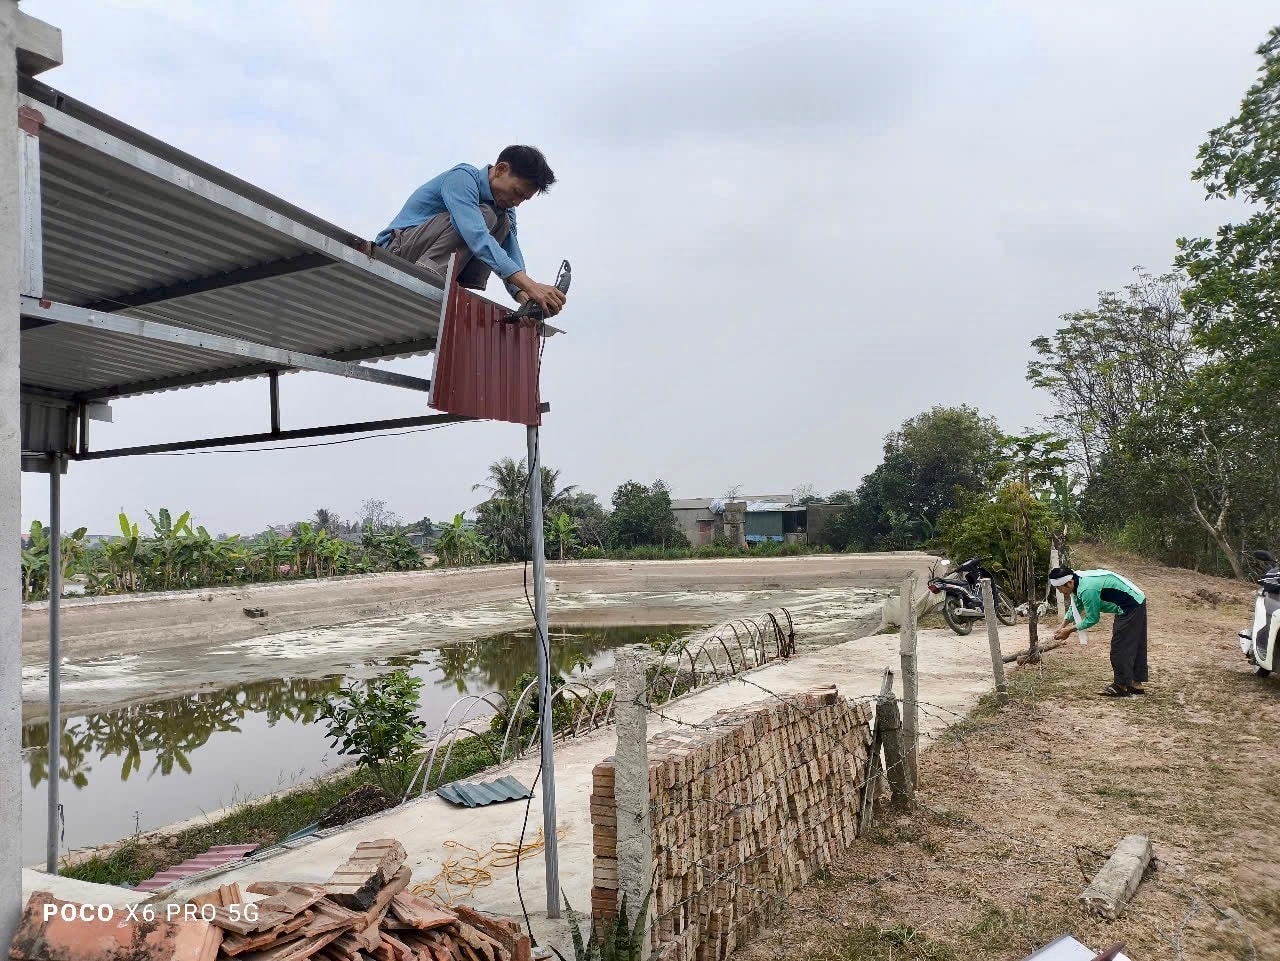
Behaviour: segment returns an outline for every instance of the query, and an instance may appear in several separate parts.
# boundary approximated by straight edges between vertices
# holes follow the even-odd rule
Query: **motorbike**
[[[975,557],[968,560],[943,577],[932,576],[928,583],[928,588],[932,594],[943,594],[942,613],[949,627],[956,633],[963,636],[971,633],[974,621],[986,617],[979,581],[985,577],[991,580],[996,616],[1000,623],[1010,626],[1016,622],[1015,605],[999,586],[990,571],[983,567],[980,558]]]
[[[1267,566],[1265,573],[1257,582],[1259,586],[1255,599],[1253,623],[1250,630],[1243,630],[1238,633],[1242,652],[1259,677],[1268,677],[1275,668],[1275,652],[1277,636],[1280,631],[1280,616],[1276,616],[1280,608],[1280,564],[1268,550],[1254,550],[1251,556]]]

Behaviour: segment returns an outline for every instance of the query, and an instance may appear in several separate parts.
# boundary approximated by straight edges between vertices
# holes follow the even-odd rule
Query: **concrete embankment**
[[[521,564],[488,567],[355,576],[170,593],[70,599],[62,601],[62,647],[65,657],[80,660],[148,651],[229,643],[281,632],[317,628],[422,611],[454,611],[525,596],[525,572]],[[931,557],[915,552],[859,555],[823,555],[783,558],[634,562],[596,561],[548,564],[548,577],[552,594],[623,594],[636,592],[767,591],[848,587],[896,587],[909,571],[927,572]],[[38,602],[24,607],[22,649],[24,665],[37,664],[48,655],[48,604]],[[611,605],[607,612],[595,613],[593,623],[648,623],[624,605]],[[250,618],[244,609],[262,608],[267,616]]]

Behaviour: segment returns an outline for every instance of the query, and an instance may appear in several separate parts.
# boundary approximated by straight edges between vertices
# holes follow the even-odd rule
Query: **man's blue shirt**
[[[505,210],[510,222],[510,229],[504,242],[499,244],[490,232],[480,210],[480,204],[496,206],[488,178],[489,167],[480,168],[467,164],[460,164],[417,188],[390,224],[375,239],[376,244],[385,247],[391,239],[393,231],[407,229],[423,223],[440,213],[448,212],[456,230],[472,252],[505,281],[513,274],[526,268],[517,238],[516,211],[512,209]],[[514,293],[515,289],[508,284],[508,289]]]

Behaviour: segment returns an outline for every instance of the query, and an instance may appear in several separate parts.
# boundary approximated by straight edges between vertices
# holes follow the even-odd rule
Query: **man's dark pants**
[[[452,217],[446,212],[438,214],[421,224],[401,230],[395,230],[386,247],[390,252],[413,262],[436,275],[442,285],[450,255],[457,255],[458,284],[467,289],[484,290],[492,272],[487,265],[474,256],[453,225]],[[492,205],[480,204],[481,213],[495,240],[501,244],[510,233],[510,221],[505,211],[499,211]]]
[[[1147,642],[1147,606],[1144,602],[1126,613],[1116,616],[1113,626],[1110,657],[1116,686],[1130,687],[1148,681]]]

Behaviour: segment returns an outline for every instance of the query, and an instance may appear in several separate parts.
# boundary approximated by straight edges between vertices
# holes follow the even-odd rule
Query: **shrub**
[[[409,763],[419,751],[425,726],[416,715],[419,692],[424,682],[403,669],[363,682],[354,682],[318,703],[319,713],[316,721],[325,721],[332,747],[338,747],[340,754],[356,757],[358,764],[368,769],[382,789],[394,797],[402,796],[408,786],[406,771],[411,771]]]

